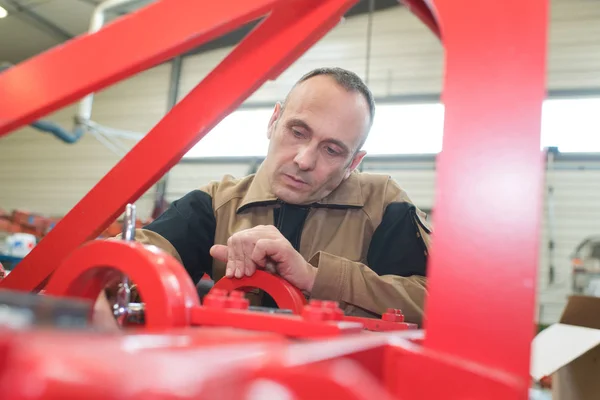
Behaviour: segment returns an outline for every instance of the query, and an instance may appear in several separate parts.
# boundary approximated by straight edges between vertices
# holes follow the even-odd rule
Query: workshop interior
[[[386,399],[587,400],[600,398],[600,263],[600,1],[587,0],[225,0],[0,0],[0,400],[136,399]],[[177,256],[137,241],[135,233],[168,213],[183,196],[225,176],[241,178],[258,173],[269,149],[268,126],[276,104],[283,101],[304,73],[322,67],[340,67],[356,73],[371,90],[377,107],[358,172],[390,176],[423,214],[414,220],[431,233],[422,324],[409,319],[407,311],[388,304],[379,315],[350,315],[338,300],[314,298],[276,272],[257,269],[253,276],[214,277],[207,273],[194,282]],[[98,297],[106,292],[113,330],[99,326]],[[247,297],[259,292],[270,295],[271,305],[254,306]]]

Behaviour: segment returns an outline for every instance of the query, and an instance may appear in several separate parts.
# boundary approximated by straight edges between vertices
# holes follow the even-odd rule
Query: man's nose
[[[310,170],[314,169],[316,162],[317,156],[316,151],[309,146],[303,146],[298,152],[294,160],[295,162],[301,170]]]

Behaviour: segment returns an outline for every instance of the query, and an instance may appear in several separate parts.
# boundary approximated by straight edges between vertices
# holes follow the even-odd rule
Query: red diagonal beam
[[[542,208],[543,158],[540,145],[542,104],[545,94],[548,0],[505,0],[500,2],[475,0],[434,0],[446,51],[446,71],[443,95],[445,106],[445,125],[442,151],[438,159],[436,197],[436,235],[429,272],[425,346],[432,350],[506,371],[522,379],[522,399],[527,397],[530,345],[532,339],[539,250],[540,216]],[[482,394],[472,398],[486,398]]]
[[[194,0],[160,0],[130,15],[122,17],[95,34],[81,36],[18,65],[0,74],[0,136],[34,121],[75,101],[88,94],[99,90],[198,46],[268,13],[277,0],[224,0],[217,2]]]
[[[121,214],[126,204],[137,200],[157,180],[180,160],[182,156],[225,116],[236,108],[274,74],[286,68],[336,24],[347,10],[354,4],[356,0],[298,0],[288,1],[277,9],[234,49],[232,53],[138,143],[59,223],[34,249],[7,278],[0,282],[0,287],[24,290],[32,290],[39,287],[69,253],[86,241],[94,238]]]

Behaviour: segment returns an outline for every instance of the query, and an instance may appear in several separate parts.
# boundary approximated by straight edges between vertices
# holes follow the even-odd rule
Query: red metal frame
[[[202,35],[202,20],[194,20],[196,27],[193,37],[200,35],[206,40],[226,28],[230,30],[252,17],[256,18],[267,11],[267,5],[275,7],[269,16],[256,28],[194,89],[182,100],[77,204],[1,284],[6,288],[24,290],[38,290],[67,255],[85,242],[93,239],[121,214],[126,204],[134,202],[144,193],[223,118],[267,80],[276,76],[335,25],[355,0],[300,0],[277,2],[264,1],[219,2],[220,13],[212,11],[204,22],[208,27]],[[73,63],[79,66],[79,60],[102,47],[111,45],[111,54],[126,54],[130,49],[130,40],[118,41],[114,35],[120,34],[124,38],[131,38],[130,34],[157,31],[156,26],[164,26],[164,16],[159,11],[171,15],[187,14],[187,20],[204,13],[203,3],[197,2],[195,7],[187,2],[162,1],[149,9],[115,22],[107,32],[84,37],[32,60],[21,68],[14,68],[0,75],[0,87],[7,87],[12,90],[0,99],[0,109],[5,110],[0,116],[0,134],[34,119],[41,112],[51,111],[63,103],[56,101],[50,106],[39,102],[47,93],[22,90],[23,82],[37,82],[34,78],[44,71],[44,82],[73,82],[59,93],[64,97],[76,97],[90,90],[98,90],[115,72],[102,73],[105,64],[96,65],[97,78],[93,87],[88,83],[89,75],[74,74],[69,70],[61,70],[62,60],[74,58]],[[148,62],[130,61],[128,54],[119,66],[127,71],[137,72],[148,66]],[[180,51],[188,48],[191,32],[186,31],[184,36],[173,36],[170,45]],[[147,43],[145,55],[153,60],[151,49],[159,48],[162,54],[175,55],[145,38],[138,41]],[[37,99],[33,106],[26,106],[25,92]],[[235,9],[235,24],[226,14]],[[15,105],[11,105],[12,91],[17,92]],[[173,25],[179,25],[180,21],[174,18]],[[95,67],[86,64],[86,69]],[[228,90],[222,90],[226,83]]]
[[[316,364],[324,368],[323,384],[331,389],[331,398],[359,396],[360,386],[349,392],[331,382],[338,376],[328,368],[342,359],[352,360],[365,367],[397,398],[442,398],[521,399],[527,397],[537,265],[543,162],[540,146],[541,108],[545,93],[545,67],[548,9],[547,0],[488,2],[477,0],[409,1],[435,33],[438,26],[447,53],[443,99],[446,107],[443,147],[437,167],[436,232],[429,268],[425,339],[416,341],[386,333],[385,339],[394,341],[362,348],[361,336],[329,340],[324,344],[338,355],[316,357],[304,363],[309,370],[278,362],[267,366],[265,376],[282,375],[280,381],[301,391],[305,399],[318,394],[316,383],[321,377],[306,373]],[[155,265],[157,260],[139,245],[119,246],[121,260],[100,254],[102,247],[94,243],[75,250],[103,230],[123,209],[126,203],[134,201],[222,118],[265,81],[276,76],[331,28],[355,1],[331,0],[263,1],[221,1],[209,9],[194,0],[162,0],[96,33],[84,36],[0,74],[0,136],[86,94],[95,91],[272,11],[268,17],[203,81],[183,100],[73,209],[0,286],[9,289],[38,290],[56,270],[48,292],[89,296],[113,275],[97,270],[98,260],[115,264],[131,259],[138,265]],[[179,310],[156,326],[214,324],[246,329],[276,321],[289,321],[285,328],[266,327],[288,336],[296,329],[326,334],[322,329],[343,326],[339,321],[323,320],[319,311],[309,318],[251,314],[246,311],[194,306],[190,283],[179,283],[187,301],[167,289],[171,283],[156,271],[149,274],[167,305],[162,311]],[[87,65],[88,55],[109,44],[116,55],[114,65]],[[239,395],[240,387],[253,382],[251,368],[235,365],[247,374],[235,374],[237,385],[224,385]],[[74,271],[80,264],[97,275],[85,285]],[[262,353],[262,359],[281,359],[281,347]],[[94,373],[112,382],[105,366],[94,366]],[[110,354],[114,360],[128,360],[128,354],[116,351]],[[175,262],[168,270],[176,276],[184,270]],[[92,262],[87,262],[83,253],[97,251]],[[311,383],[294,387],[298,375]],[[142,367],[128,373],[141,379]],[[75,391],[66,379],[60,388]],[[21,358],[20,368],[25,369],[32,363]],[[148,393],[158,394],[158,385],[150,386]],[[16,396],[4,386],[0,394]],[[167,21],[167,29],[154,29]]]

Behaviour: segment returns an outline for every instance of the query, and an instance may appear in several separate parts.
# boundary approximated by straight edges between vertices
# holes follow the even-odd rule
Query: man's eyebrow
[[[293,118],[289,120],[288,119],[287,125],[290,126],[298,126],[310,132],[311,133],[313,132],[312,128],[303,120],[298,118]]]
[[[312,128],[303,120],[298,118],[293,118],[289,120],[288,119],[287,125],[291,127],[294,126],[300,127],[304,129],[312,134],[313,132]],[[345,144],[341,141],[337,139],[326,139],[325,141],[333,144],[343,149],[344,152],[349,153],[350,151],[347,145]]]

